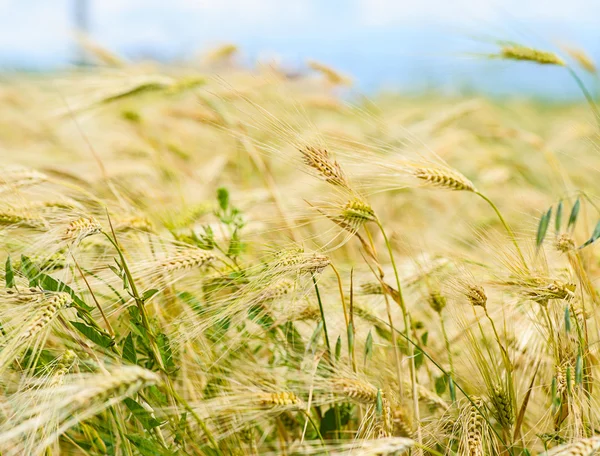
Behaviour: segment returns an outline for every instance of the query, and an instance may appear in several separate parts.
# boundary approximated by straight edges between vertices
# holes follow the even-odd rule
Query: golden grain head
[[[342,211],[341,215],[341,219],[353,225],[361,225],[367,222],[372,222],[376,221],[375,213],[371,206],[363,200],[358,199],[354,199],[347,202]]]
[[[566,48],[566,51],[572,59],[573,58],[578,64],[578,65],[586,71],[592,74],[597,74],[597,67],[595,63],[591,57],[584,51],[580,49],[570,48]]]
[[[533,63],[552,65],[565,66],[564,61],[555,54],[551,52],[536,49],[516,44],[506,45],[501,48],[500,57],[504,59],[513,60],[535,62]]]
[[[561,252],[564,253],[571,251],[575,249],[575,242],[571,235],[567,233],[563,233],[556,238],[555,243],[555,249]]]
[[[475,192],[476,190],[472,182],[460,173],[454,170],[447,168],[420,167],[413,170],[413,175],[427,185],[438,188],[456,191],[464,191]]]
[[[102,227],[96,219],[92,217],[81,217],[70,222],[65,231],[63,238],[66,240],[72,240],[74,239],[81,240],[92,235],[102,232]]]
[[[485,309],[487,304],[487,296],[483,287],[473,284],[466,284],[464,288],[463,293],[467,298],[472,305],[482,307]]]
[[[188,249],[190,250],[185,250],[172,257],[165,260],[160,263],[159,269],[166,272],[171,272],[187,270],[199,267],[203,267],[212,263],[216,260],[216,256],[210,252],[197,249]]]
[[[335,392],[342,394],[358,402],[368,404],[374,404],[377,400],[378,389],[374,386],[364,381],[351,378],[335,378],[331,380],[332,387]]]
[[[327,150],[323,148],[320,148],[309,146],[299,149],[306,165],[313,169],[317,174],[320,177],[330,184],[346,188],[349,188],[349,183],[341,167],[337,161],[333,159]]]
[[[283,406],[301,406],[303,402],[295,393],[288,391],[281,392],[265,393],[260,393],[258,396],[259,403],[264,406],[272,407]]]

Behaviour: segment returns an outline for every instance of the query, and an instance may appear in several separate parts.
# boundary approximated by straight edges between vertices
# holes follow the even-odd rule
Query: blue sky
[[[322,60],[352,74],[361,88],[395,87],[403,89],[433,87],[451,91],[466,87],[494,92],[560,93],[566,96],[576,92],[564,74],[556,69],[526,66],[472,58],[472,53],[492,51],[491,40],[508,39],[557,51],[562,43],[583,47],[593,56],[600,55],[600,33],[597,26],[600,15],[600,1],[591,0],[209,0],[89,0],[91,7],[91,28],[93,39],[127,57],[152,54],[165,58],[191,57],[215,43],[233,41],[240,45],[249,61],[260,55],[276,54],[290,65],[299,65],[308,58]],[[71,11],[73,0],[0,0],[0,67],[52,68],[68,65],[73,58]]]

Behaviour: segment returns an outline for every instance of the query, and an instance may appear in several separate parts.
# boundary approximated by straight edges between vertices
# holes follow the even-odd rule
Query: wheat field
[[[0,451],[2,455],[432,455],[593,455],[600,447],[599,375],[600,299],[596,285],[600,264],[595,241],[600,238],[598,116],[594,92],[596,66],[581,51],[558,55],[505,42],[494,57],[528,65],[562,66],[583,90],[581,102],[391,94],[347,96],[353,80],[322,63],[310,61],[307,71],[292,75],[273,63],[244,67],[234,64],[235,45],[218,48],[201,63],[164,66],[154,62],[128,63],[99,47],[87,46],[99,65],[61,73],[5,75],[0,86],[0,240],[3,269],[0,296]]]

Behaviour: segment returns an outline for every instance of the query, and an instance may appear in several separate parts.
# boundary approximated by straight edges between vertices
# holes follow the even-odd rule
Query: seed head
[[[359,199],[353,199],[346,204],[343,208],[341,218],[352,225],[361,225],[370,221],[376,221],[376,217],[373,208],[365,202]]]
[[[572,58],[586,71],[592,74],[594,74],[598,71],[595,63],[590,56],[581,49],[567,48],[566,51],[570,56]]]
[[[293,249],[280,252],[277,256],[277,265],[278,267],[288,271],[297,271],[303,273],[319,273],[329,265],[331,261],[327,256],[319,254],[307,254],[301,249]]]
[[[483,407],[483,402],[480,397],[472,396],[472,400],[475,405],[471,404],[470,403],[466,423],[467,427],[466,438],[466,445],[469,456],[483,456],[483,432],[484,418],[481,414]]]
[[[25,341],[31,339],[52,321],[60,310],[64,309],[72,303],[72,298],[68,293],[62,292],[52,293],[50,296],[43,300],[39,308],[35,313],[29,324],[24,328],[23,332],[19,335],[19,339]]]
[[[15,208],[5,208],[0,211],[0,224],[9,225],[17,225],[35,228],[45,227],[47,224],[43,217],[36,213],[21,209]]]
[[[198,249],[189,249],[181,252],[177,255],[166,260],[160,263],[160,269],[167,272],[172,272],[191,269],[197,267],[201,267],[211,263],[217,258],[214,254]]]
[[[575,249],[575,243],[572,237],[567,233],[563,233],[556,239],[555,244],[555,248],[559,251],[565,253]]]
[[[487,301],[487,297],[483,288],[483,287],[473,284],[467,284],[463,292],[473,306],[478,306],[486,308]]]
[[[13,187],[21,187],[23,186],[34,185],[47,180],[47,176],[35,170],[19,166],[5,166],[0,168],[0,187],[8,186]]]
[[[259,394],[259,403],[264,406],[274,407],[279,406],[287,406],[294,405],[298,406],[302,405],[302,401],[295,393],[287,391],[282,392],[268,393],[263,393]]]
[[[361,285],[361,290],[364,295],[381,295],[384,293],[383,288],[380,283],[376,282],[367,282],[362,284]]]
[[[73,220],[67,227],[64,234],[64,240],[76,240],[80,241],[85,238],[90,236],[101,232],[102,228],[98,221],[92,217],[80,217],[80,218]]]
[[[505,429],[510,429],[514,423],[514,412],[512,402],[509,394],[502,386],[496,385],[493,389],[490,399],[493,406],[495,416],[501,426]]]
[[[467,191],[474,192],[476,190],[472,182],[459,172],[446,168],[436,168],[423,167],[417,168],[413,171],[414,176],[430,185],[431,186],[456,191]]]
[[[447,301],[446,297],[442,295],[439,291],[434,291],[430,293],[428,300],[430,306],[435,312],[439,314],[443,310],[446,305]]]
[[[325,149],[316,148],[309,146],[307,146],[300,150],[303,156],[305,164],[314,169],[320,177],[330,184],[346,188],[350,188],[346,177],[341,167],[337,161],[330,156],[329,152]]]
[[[350,79],[346,76],[342,74],[330,67],[326,65],[319,62],[313,61],[309,61],[308,66],[312,69],[322,74],[330,84],[335,85],[350,85],[351,83]]]
[[[378,389],[374,386],[366,382],[350,378],[335,378],[331,380],[334,390],[360,403],[369,404],[376,404]]]
[[[503,46],[500,53],[500,57],[504,59],[523,61],[527,61],[542,64],[565,66],[565,62],[555,54],[550,52],[539,50],[516,44],[508,45]]]

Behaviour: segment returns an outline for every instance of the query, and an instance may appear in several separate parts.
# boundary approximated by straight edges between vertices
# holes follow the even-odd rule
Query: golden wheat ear
[[[416,178],[433,187],[456,191],[464,191],[475,192],[476,190],[474,184],[462,174],[457,171],[447,168],[419,167],[414,169],[413,174]]]
[[[502,46],[498,57],[508,60],[527,61],[545,65],[550,65],[565,66],[565,62],[554,53],[533,48],[517,44],[507,44]]]

